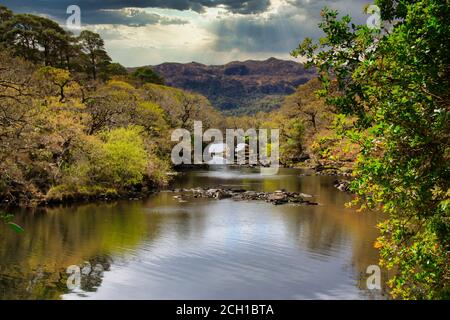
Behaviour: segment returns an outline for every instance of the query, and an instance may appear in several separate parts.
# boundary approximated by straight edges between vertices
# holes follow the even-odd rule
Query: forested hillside
[[[111,198],[126,194],[145,192],[150,188],[167,183],[166,173],[170,168],[169,158],[171,149],[170,128],[191,128],[193,119],[203,121],[204,126],[220,127],[220,115],[210,105],[207,99],[199,95],[153,83],[141,73],[129,75],[121,65],[113,63],[105,50],[103,41],[99,35],[86,30],[76,37],[63,30],[56,22],[40,17],[27,14],[15,15],[9,10],[1,6],[0,11],[0,178],[0,198],[2,202],[13,204],[25,204],[102,197]]]
[[[79,200],[129,198],[139,197],[169,182],[168,173],[171,169],[171,133],[176,127],[192,130],[194,121],[203,121],[203,129],[280,129],[280,161],[282,165],[311,167],[329,174],[344,174],[348,179],[351,204],[360,212],[383,214],[384,221],[378,224],[380,235],[374,245],[380,252],[380,266],[390,271],[388,282],[391,297],[405,299],[448,299],[450,295],[450,100],[449,0],[376,0],[384,26],[380,28],[353,24],[350,16],[341,16],[337,11],[324,8],[321,13],[323,37],[318,42],[307,37],[291,54],[301,58],[306,64],[278,60],[234,62],[221,66],[207,66],[200,64],[166,64],[129,70],[111,59],[99,34],[86,30],[77,35],[69,33],[53,20],[30,14],[16,14],[0,5],[0,204],[5,205],[31,206]],[[320,226],[320,217],[330,217],[325,205],[324,214],[313,215],[314,226]],[[297,230],[316,229],[292,221],[286,223]],[[180,194],[169,200],[185,202]],[[334,234],[335,222],[341,219],[341,215],[329,225]],[[321,228],[316,238],[325,238]],[[244,187],[255,188],[248,180]],[[295,188],[304,184],[295,180]],[[274,233],[284,234],[285,227]],[[210,178],[202,176],[201,184]]]
[[[251,128],[280,129],[280,163],[285,166],[291,166],[314,168],[318,171],[325,171],[330,174],[350,173],[360,149],[359,145],[351,141],[345,134],[345,129],[351,127],[355,117],[345,116],[334,107],[327,104],[324,98],[318,96],[317,92],[323,87],[316,77],[305,84],[298,87],[294,93],[285,97],[282,102],[280,108],[269,112],[259,112],[253,115],[245,116],[230,116],[226,118],[226,125],[230,128],[242,128],[247,129]]]
[[[298,86],[307,82],[317,75],[313,69],[305,69],[301,63],[270,58],[263,61],[250,60],[246,61],[236,61],[221,65],[209,66],[194,62],[185,64],[177,63],[165,63],[152,67],[155,71],[163,76],[169,85],[199,93],[207,97],[216,108],[229,115],[248,115],[263,111],[268,112],[281,106],[285,96],[293,94]]]

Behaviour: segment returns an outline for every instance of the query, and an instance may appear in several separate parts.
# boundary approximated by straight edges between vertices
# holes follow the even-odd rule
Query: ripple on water
[[[185,203],[178,202],[170,192],[157,194],[142,202],[81,206],[76,209],[61,208],[38,216],[26,216],[22,222],[27,232],[22,243],[8,233],[1,239],[0,266],[7,266],[4,277],[5,281],[23,282],[23,291],[20,285],[15,286],[19,295],[25,296],[29,278],[27,274],[38,269],[36,265],[50,265],[59,272],[66,269],[68,265],[107,256],[110,267],[103,275],[101,283],[90,292],[61,293],[64,299],[305,299],[364,298],[366,294],[356,286],[359,273],[378,259],[372,244],[377,235],[374,228],[376,221],[369,216],[357,215],[344,211],[343,206],[347,198],[330,186],[330,177],[300,177],[299,172],[282,169],[279,176],[265,177],[251,170],[189,173],[182,177],[175,187],[190,188],[200,186],[230,185],[257,190],[273,190],[282,189],[319,195],[319,201],[325,205],[310,207],[279,206],[257,201],[243,202],[230,200],[190,199]],[[12,286],[0,287],[0,292],[12,292]],[[50,279],[47,284],[49,288],[57,287]]]

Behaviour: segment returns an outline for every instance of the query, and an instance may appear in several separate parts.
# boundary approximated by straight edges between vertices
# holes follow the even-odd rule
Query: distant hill
[[[288,61],[271,58],[264,61],[249,60],[242,62],[236,61],[223,65],[209,66],[194,62],[185,64],[177,63],[165,63],[151,67],[158,73],[164,77],[167,85],[197,92],[207,97],[215,107],[228,114],[250,114],[260,111],[268,111],[279,107],[284,97],[295,92],[298,86],[305,83],[315,76],[314,71],[305,69],[302,64],[292,61]]]

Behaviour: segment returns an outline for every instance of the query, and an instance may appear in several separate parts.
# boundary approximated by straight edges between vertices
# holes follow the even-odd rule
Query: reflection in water
[[[148,225],[139,204],[135,203],[117,203],[115,204],[91,205],[53,209],[45,209],[17,213],[15,219],[26,231],[19,235],[11,232],[2,225],[0,233],[0,270],[1,274],[0,297],[9,299],[20,298],[34,298],[57,299],[66,287],[65,279],[67,278],[65,271],[68,266],[80,264],[85,261],[106,260],[111,253],[120,254],[128,248],[136,247],[144,238],[154,237],[157,231],[152,225]]]
[[[268,192],[280,189],[308,193],[315,196],[321,206],[276,206],[262,202],[236,202],[232,200],[193,199],[183,203],[170,192],[162,192],[144,201],[128,201],[105,204],[94,204],[19,212],[15,220],[25,228],[25,233],[18,235],[0,226],[0,299],[24,298],[29,299],[89,298],[102,299],[134,298],[139,299],[234,299],[361,298],[381,298],[380,292],[369,293],[358,287],[358,278],[369,265],[377,264],[378,258],[373,243],[377,235],[376,227],[378,215],[357,213],[344,207],[350,196],[335,190],[332,185],[333,177],[301,176],[299,170],[281,169],[278,176],[261,176],[253,169],[230,169],[224,168],[214,171],[186,172],[174,182],[174,188],[209,187],[237,187]],[[81,289],[67,290],[67,267],[74,265],[82,266],[87,263],[93,266],[100,264],[104,272],[100,274],[85,272],[81,279]]]

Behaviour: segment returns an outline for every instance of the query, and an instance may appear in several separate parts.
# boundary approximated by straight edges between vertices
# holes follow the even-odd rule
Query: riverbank
[[[77,204],[99,202],[106,202],[120,200],[139,200],[163,190],[163,187],[151,185],[146,186],[137,186],[124,190],[118,190],[110,188],[105,188],[97,186],[93,187],[88,187],[88,186],[74,190],[58,187],[51,189],[46,196],[31,198],[24,202],[10,202],[9,200],[5,200],[0,203],[0,209],[21,208],[52,207],[51,206],[66,204]]]
[[[325,296],[337,299],[362,299],[367,297],[364,288],[357,285],[361,274],[365,274],[368,265],[377,264],[378,256],[373,244],[378,235],[375,226],[378,220],[375,214],[361,215],[344,206],[351,197],[331,186],[334,178],[326,176],[301,176],[302,170],[280,168],[278,176],[262,176],[257,169],[210,168],[210,170],[192,170],[174,177],[170,189],[187,190],[199,187],[213,189],[253,190],[258,193],[271,194],[278,190],[313,195],[307,199],[321,205],[306,205],[294,203],[274,205],[263,200],[254,201],[192,197],[174,198],[180,194],[170,191],[158,192],[138,201],[121,200],[116,201],[58,205],[28,210],[11,210],[15,222],[25,230],[19,235],[7,226],[0,224],[1,270],[0,296],[4,299],[184,299],[192,298],[243,299],[250,297],[261,299],[312,299]],[[81,271],[90,266],[91,272],[81,272],[80,288],[73,291],[66,287],[67,271],[68,266],[79,266]],[[98,278],[93,278],[100,265],[104,271]],[[369,294],[379,299],[379,290],[372,290]]]
[[[27,208],[51,206],[65,204],[71,204],[97,202],[104,202],[120,200],[138,200],[143,199],[153,194],[166,190],[173,178],[181,174],[195,170],[210,170],[210,165],[184,165],[175,167],[175,171],[166,173],[168,183],[161,185],[150,184],[133,186],[127,189],[120,190],[98,186],[87,186],[75,189],[67,188],[62,186],[52,188],[47,195],[41,197],[31,198],[26,202],[20,203],[13,203],[7,200],[0,203],[0,208],[5,209],[17,207],[23,207]],[[350,192],[349,186],[351,175],[351,171],[347,166],[338,167],[339,163],[330,163],[318,165],[310,162],[305,162],[290,166],[281,166],[281,168],[306,170],[311,172],[300,175],[312,175],[335,176],[336,180],[332,184],[340,191]],[[261,200],[278,203],[291,202],[309,204],[303,199],[299,199],[301,195],[289,194],[284,190],[279,191],[284,195],[278,195],[279,199],[273,201],[269,200],[270,194],[259,194],[253,190],[245,190],[245,192],[236,192],[236,190],[216,187],[214,195],[211,188],[205,188],[200,190],[196,190],[198,196],[210,198],[215,198],[217,191],[222,195],[218,197],[239,199],[246,192],[246,200]],[[247,165],[229,165],[228,168],[232,170],[245,168],[250,169],[254,169],[258,167]]]
[[[310,159],[305,161],[297,163],[287,167],[299,169],[310,170],[314,171],[315,174],[318,175],[337,176],[350,177],[353,169],[354,162],[348,161],[329,161],[331,160],[323,161],[319,162],[321,163],[314,162]]]

